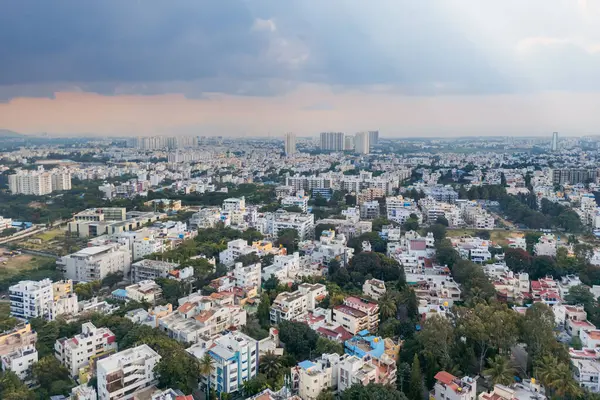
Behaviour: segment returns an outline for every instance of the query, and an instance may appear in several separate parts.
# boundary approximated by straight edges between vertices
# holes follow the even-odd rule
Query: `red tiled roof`
[[[449,373],[445,371],[441,371],[436,374],[434,378],[442,383],[446,385],[450,385],[456,378],[456,377]]]

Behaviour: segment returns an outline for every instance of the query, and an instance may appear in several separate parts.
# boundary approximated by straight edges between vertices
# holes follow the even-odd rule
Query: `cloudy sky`
[[[4,2],[0,16],[0,127],[26,133],[129,135],[176,134],[221,135],[280,135],[287,130],[310,136],[324,130],[356,131],[379,128],[383,136],[515,135],[548,135],[556,129],[564,135],[599,134],[600,124],[600,0],[513,0],[491,1],[455,0],[74,0],[21,0]]]

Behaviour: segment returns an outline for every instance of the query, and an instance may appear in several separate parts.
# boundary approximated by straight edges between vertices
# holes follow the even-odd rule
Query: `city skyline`
[[[593,1],[556,2],[550,9],[542,0],[532,0],[525,9],[515,0],[494,4],[473,4],[464,0],[452,0],[433,7],[425,2],[377,0],[368,5],[294,0],[291,8],[265,1],[250,2],[231,0],[227,2],[183,1],[167,5],[154,1],[143,2],[93,1],[74,6],[68,2],[51,6],[41,1],[11,3],[0,16],[0,57],[0,128],[28,134],[44,132],[66,136],[84,133],[107,136],[174,134],[245,136],[294,131],[300,136],[315,135],[322,131],[359,132],[376,126],[389,137],[434,136],[540,136],[558,130],[562,137],[596,134],[600,119],[593,107],[600,101],[600,81],[597,77],[600,42],[600,7]],[[25,16],[31,23],[25,28],[18,26]],[[346,11],[337,19],[340,7]]]

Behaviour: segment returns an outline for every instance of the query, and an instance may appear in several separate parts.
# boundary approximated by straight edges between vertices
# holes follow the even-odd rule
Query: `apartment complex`
[[[255,377],[258,373],[259,351],[259,342],[249,336],[237,331],[233,331],[225,334],[209,342],[193,346],[186,350],[200,360],[204,354],[208,354],[214,361],[214,367],[210,376],[210,386],[215,389],[218,394],[239,392],[242,387],[243,383]],[[207,376],[202,378],[206,380]]]
[[[90,322],[82,324],[82,332],[72,338],[63,338],[56,340],[54,348],[56,357],[62,365],[64,365],[73,377],[77,376],[81,368],[88,365],[91,359],[98,358],[116,351],[117,349],[116,337],[112,331],[105,327],[97,328]]]
[[[157,260],[144,259],[131,264],[131,281],[135,283],[146,280],[153,280],[159,278],[166,278],[170,272],[178,268],[180,264]]]
[[[8,183],[9,189],[12,194],[38,195],[43,195],[48,194],[54,191],[62,191],[71,189],[71,173],[67,170],[57,169],[46,171],[41,167],[36,171],[20,170],[16,173],[8,176]]]
[[[40,281],[22,281],[17,284],[10,286],[9,290],[9,294],[11,315],[17,318],[26,320],[38,317],[49,319],[51,314],[53,299],[53,288],[52,281],[46,278]]]
[[[353,334],[357,334],[363,330],[367,330],[371,332],[376,332],[379,324],[379,305],[375,302],[367,299],[350,296],[345,299],[343,304],[335,307],[333,310],[332,321],[340,324],[347,330]]]
[[[160,360],[161,356],[145,344],[119,352],[97,362],[97,376],[98,398],[101,400],[125,400],[133,398],[136,392],[157,383],[157,377],[154,372],[154,369]]]
[[[286,156],[291,156],[295,154],[296,152],[296,135],[290,132],[285,134],[285,152]]]
[[[360,132],[355,134],[354,139],[354,149],[356,153],[363,154],[369,154],[370,150],[370,136],[369,132]]]
[[[320,148],[323,150],[339,151],[343,151],[345,142],[344,141],[344,132],[321,132],[320,135]]]
[[[272,323],[276,324],[283,320],[294,320],[303,316],[309,311],[313,311],[316,307],[318,302],[324,298],[327,294],[326,286],[322,284],[313,284],[303,283],[298,286],[298,291],[280,293],[275,300],[270,311],[270,318]]]
[[[131,262],[131,253],[128,247],[115,243],[110,244],[85,248],[75,253],[63,257],[56,263],[68,279],[79,282],[87,282],[104,279],[110,273],[115,273],[120,272],[125,275],[129,274]]]
[[[1,360],[2,370],[5,371],[9,370],[13,372],[22,380],[26,379],[30,376],[32,365],[38,361],[38,354],[35,345],[29,345],[20,347],[11,352],[1,356]]]

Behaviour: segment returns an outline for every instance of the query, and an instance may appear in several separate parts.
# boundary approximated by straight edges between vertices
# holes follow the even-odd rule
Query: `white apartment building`
[[[148,236],[134,239],[132,245],[132,252],[133,260],[139,260],[145,257],[155,253],[161,253],[168,249],[164,239],[153,235]]]
[[[145,388],[157,383],[157,377],[154,372],[154,369],[162,357],[147,345],[144,344],[137,347],[125,350],[112,355],[97,362],[97,376],[98,398],[101,400],[125,400],[133,398],[135,393]]]
[[[287,196],[281,199],[281,207],[299,207],[305,214],[308,210],[308,204],[310,197],[305,195],[301,189],[295,196]]]
[[[159,278],[167,278],[169,271],[175,270],[180,264],[157,260],[144,259],[131,264],[131,282],[136,283],[146,280],[153,280]]]
[[[597,360],[585,359],[570,359],[574,369],[574,377],[581,387],[586,389],[594,393],[600,393],[600,364]]]
[[[337,390],[338,366],[342,357],[334,352],[333,354],[322,354],[319,359],[313,362],[308,360],[301,362],[295,367],[291,368],[292,391],[297,394],[302,400],[316,400],[320,393],[326,390]]]
[[[48,319],[51,314],[51,310],[53,301],[53,288],[52,281],[47,278],[40,281],[22,281],[17,284],[10,286],[9,290],[10,308],[12,316],[21,319],[27,320],[31,318],[40,317]]]
[[[359,384],[365,386],[371,383],[377,383],[385,385],[394,385],[396,380],[396,367],[395,362],[388,363],[380,361],[373,357],[366,357],[362,359],[354,355],[346,354],[340,358],[340,362],[337,366],[337,390],[339,394],[355,384]]]
[[[430,394],[430,399],[441,400],[477,400],[476,387],[476,380],[469,377],[458,378],[449,373],[444,371],[440,371],[435,376],[436,382],[433,390]]]
[[[295,252],[291,255],[277,255],[274,257],[273,264],[264,268],[262,272],[262,279],[267,280],[274,276],[281,282],[293,281],[296,277],[300,269],[300,259],[299,252]]]
[[[369,132],[359,132],[355,134],[354,139],[354,148],[356,153],[363,154],[369,154],[370,151]]]
[[[125,289],[127,298],[139,302],[147,302],[153,305],[162,295],[162,289],[155,281],[151,280],[144,280],[132,285],[127,286]]]
[[[286,156],[291,156],[295,154],[296,152],[296,135],[293,133],[289,132],[285,134],[285,152]]]
[[[82,384],[73,388],[71,391],[71,400],[97,400],[97,393],[95,388],[86,384]]]
[[[242,212],[246,210],[245,197],[242,196],[241,198],[229,198],[224,200],[222,206],[223,211],[232,212]]]
[[[548,234],[540,237],[538,241],[534,246],[534,252],[536,256],[546,256],[555,257],[556,255],[557,245],[555,237],[553,234]]]
[[[32,365],[38,361],[38,353],[34,344],[18,348],[17,348],[17,349],[1,357],[2,370],[7,371],[9,370],[13,372],[22,380],[26,380],[30,376]]]
[[[272,221],[272,235],[277,238],[278,232],[283,229],[293,229],[297,231],[299,241],[307,240],[312,238],[314,234],[314,214],[289,213],[285,212],[281,213],[279,212],[274,214],[274,218]]]
[[[126,277],[129,273],[131,262],[131,253],[127,247],[115,243],[100,246],[96,246],[85,248],[75,253],[62,257],[57,263],[67,278],[79,282],[90,282],[96,280],[102,280],[110,273],[122,272]]]
[[[275,300],[270,311],[270,318],[272,323],[276,324],[283,320],[294,320],[306,314],[307,312],[312,311],[316,308],[318,302],[324,298],[327,294],[327,290],[324,284],[312,284],[304,283],[299,285],[298,290],[291,292],[280,293]]]
[[[369,279],[364,282],[362,289],[364,295],[373,298],[374,300],[378,300],[386,293],[386,289],[385,282],[381,280],[377,279]]]
[[[463,218],[466,223],[473,227],[477,229],[494,229],[495,225],[495,219],[485,210],[481,207],[475,203],[468,202],[463,208]]]
[[[71,175],[68,171],[55,169],[51,171],[44,171],[43,167],[41,167],[35,171],[20,170],[15,174],[8,176],[8,183],[9,189],[12,194],[41,195],[49,194],[53,191],[71,190]]]
[[[508,248],[515,249],[520,249],[525,250],[527,249],[526,245],[526,241],[524,237],[516,237],[512,238],[508,238]]]
[[[116,351],[117,347],[116,336],[111,330],[105,327],[97,328],[90,322],[82,324],[82,332],[72,338],[62,338],[57,340],[54,347],[55,351],[55,356],[61,364],[66,367],[72,377],[76,377],[79,373],[79,370],[89,364],[90,358]]]
[[[242,387],[243,383],[255,377],[258,373],[259,353],[259,342],[256,340],[238,331],[233,331],[219,337],[205,344],[193,346],[186,350],[200,360],[204,354],[208,353],[214,361],[214,367],[210,376],[210,386],[218,393],[231,393],[238,392]],[[201,377],[206,381],[206,377]]]
[[[219,261],[224,265],[229,267],[234,265],[236,259],[241,256],[246,255],[258,252],[255,248],[249,245],[246,240],[242,239],[237,239],[228,242],[227,245],[227,249],[226,249],[219,253]]]
[[[374,219],[379,217],[380,213],[380,203],[376,200],[364,202],[359,206],[360,212],[360,219]]]
[[[252,265],[245,266],[241,263],[236,263],[234,268],[232,272],[235,280],[236,286],[244,288],[261,288],[261,264],[257,263]]]

